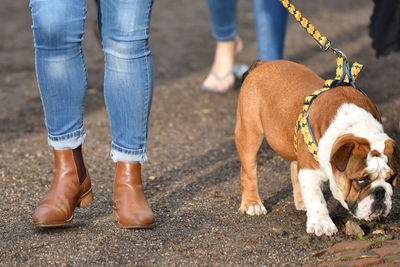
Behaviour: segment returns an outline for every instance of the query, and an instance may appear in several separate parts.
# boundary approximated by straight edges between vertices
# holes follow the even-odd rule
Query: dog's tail
[[[267,62],[268,61],[258,60],[256,62],[252,64],[248,70],[243,74],[241,81],[242,84],[250,72],[258,66]]]

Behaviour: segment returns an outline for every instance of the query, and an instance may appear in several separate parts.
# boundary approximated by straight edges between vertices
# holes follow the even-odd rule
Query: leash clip
[[[325,45],[326,46],[321,46],[321,49],[325,51],[326,51],[331,48],[331,43],[328,39]]]
[[[347,56],[340,50],[336,48],[330,47],[330,49],[336,56],[341,57],[343,58],[345,62],[348,62]]]
[[[347,58],[347,56],[340,50],[336,48],[333,48],[331,45],[331,41],[327,40],[327,44],[326,42],[325,46],[321,47],[323,49],[321,50],[327,51],[329,50],[335,54],[336,56],[341,57],[345,60],[343,61],[348,61]]]

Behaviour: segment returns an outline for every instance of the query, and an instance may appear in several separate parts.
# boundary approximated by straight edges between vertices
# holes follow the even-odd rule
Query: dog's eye
[[[368,183],[369,182],[369,178],[367,177],[362,177],[364,178],[354,179],[354,180],[357,185],[362,188],[363,187],[365,187]]]

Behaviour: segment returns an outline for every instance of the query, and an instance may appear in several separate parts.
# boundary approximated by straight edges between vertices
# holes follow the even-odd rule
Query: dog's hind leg
[[[250,123],[242,123],[239,118],[236,123],[235,136],[235,141],[241,164],[241,185],[242,197],[240,211],[249,215],[259,215],[266,214],[267,212],[259,197],[257,175],[257,153],[261,145],[263,139],[263,135],[257,126]]]
[[[297,210],[301,210],[305,211],[306,210],[304,204],[301,193],[301,190],[298,178],[298,174],[297,161],[292,161],[290,164],[290,172],[293,190],[293,194],[295,206]]]

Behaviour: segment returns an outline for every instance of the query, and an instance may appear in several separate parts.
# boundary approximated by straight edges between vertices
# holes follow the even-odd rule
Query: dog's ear
[[[330,160],[331,164],[338,170],[342,172],[346,169],[347,165],[352,154],[361,155],[367,155],[370,147],[368,140],[363,138],[357,137],[352,134],[347,134],[338,138],[335,142],[332,148]]]
[[[335,151],[331,157],[331,163],[341,172],[343,172],[346,168],[352,151],[354,147],[354,144],[352,143],[346,143],[341,146]]]

